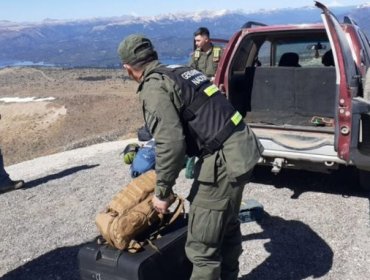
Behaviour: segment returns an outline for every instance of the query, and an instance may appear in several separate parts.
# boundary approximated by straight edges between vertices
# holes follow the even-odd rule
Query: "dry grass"
[[[2,117],[0,121],[0,146],[4,157],[5,165],[9,165],[38,157],[100,142],[136,136],[137,129],[143,124],[143,120],[138,98],[135,93],[137,84],[127,79],[120,70],[104,69],[66,69],[44,68],[6,68],[0,70],[0,98],[7,97],[54,97],[56,100],[27,103],[8,103],[0,102],[0,113]]]

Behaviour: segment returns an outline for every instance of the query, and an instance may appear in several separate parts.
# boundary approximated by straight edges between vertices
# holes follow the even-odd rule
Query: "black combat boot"
[[[25,186],[25,182],[22,180],[18,180],[12,181],[14,180],[9,180],[8,182],[0,185],[0,194],[3,193],[13,190],[19,189]]]

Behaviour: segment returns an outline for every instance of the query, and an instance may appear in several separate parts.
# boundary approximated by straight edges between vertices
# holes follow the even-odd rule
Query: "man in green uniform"
[[[244,186],[248,181],[252,170],[259,159],[262,148],[252,131],[243,121],[241,116],[204,74],[192,68],[184,66],[167,66],[160,64],[155,50],[150,40],[140,35],[133,34],[127,37],[119,44],[118,51],[121,61],[129,76],[140,84],[137,91],[141,102],[145,121],[156,142],[156,167],[157,181],[153,206],[159,213],[166,213],[173,200],[172,190],[183,164],[185,155],[199,157],[195,167],[195,178],[188,198],[190,205],[187,241],[185,250],[188,257],[193,264],[192,279],[237,279],[239,268],[238,260],[242,251],[240,226],[238,215]]]
[[[25,183],[23,180],[18,180],[14,181],[10,179],[9,175],[6,171],[4,167],[3,157],[0,148],[0,194],[3,193],[13,190],[18,189],[24,187]],[[0,115],[0,121],[1,119],[1,113]]]
[[[194,32],[194,42],[196,49],[192,54],[191,59],[189,63],[189,66],[194,68],[202,72],[209,78],[213,81],[218,65],[220,58],[222,55],[222,48],[218,47],[219,46],[214,46],[210,40],[210,34],[208,29],[204,27],[200,27],[199,29]]]
[[[23,180],[18,180],[14,181],[10,179],[9,175],[4,168],[3,157],[0,148],[0,194],[3,193],[13,190],[15,190],[24,187],[25,183]]]
[[[194,46],[195,50],[192,54],[190,59],[189,66],[194,68],[202,72],[213,82],[220,58],[222,55],[222,48],[213,45],[210,39],[210,34],[209,30],[205,27],[199,27],[194,33]],[[185,177],[191,179],[193,176],[193,168],[195,161],[195,157],[187,158],[186,169]]]

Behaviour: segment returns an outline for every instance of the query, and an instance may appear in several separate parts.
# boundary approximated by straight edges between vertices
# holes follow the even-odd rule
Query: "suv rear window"
[[[329,65],[323,64],[322,58],[326,53],[330,53],[330,45],[325,30],[314,30],[312,31],[304,31],[299,33],[289,32],[275,34],[271,35],[271,33],[264,36],[260,34],[256,35],[250,34],[244,37],[234,57],[234,61],[232,64],[232,71],[243,71],[246,67],[257,66],[263,66],[267,67],[276,66],[283,66],[283,64],[280,65],[281,60],[288,57],[288,61],[293,58],[292,52],[298,58],[297,65],[284,65],[286,66],[309,67],[324,67]],[[291,55],[283,55],[287,53]],[[289,62],[292,63],[293,59]]]
[[[282,40],[276,42],[275,41],[273,45],[270,41],[265,41],[260,48],[258,54],[258,58],[261,65],[259,66],[278,66],[281,59],[284,54],[289,53],[296,53],[299,59],[298,64],[302,67],[322,67],[326,66],[322,62],[322,58],[325,53],[330,52],[330,44],[327,40],[309,41],[292,41]]]
[[[280,41],[275,43],[275,49],[276,55],[275,53],[276,58],[274,66],[278,66],[278,62],[282,61],[284,54],[289,53],[294,53],[298,55],[299,61],[298,60],[299,65],[303,67],[308,66],[308,67],[317,66],[321,67],[325,66],[322,62],[322,56],[330,49],[330,45],[328,41],[287,41],[283,40],[285,41]]]

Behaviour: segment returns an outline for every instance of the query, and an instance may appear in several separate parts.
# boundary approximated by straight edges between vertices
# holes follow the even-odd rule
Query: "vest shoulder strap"
[[[193,119],[198,109],[213,96],[217,93],[220,93],[216,85],[212,84],[209,85],[202,90],[201,94],[197,94],[195,99],[193,101],[184,111],[184,117],[187,121]]]
[[[241,114],[237,111],[235,111],[222,130],[209,142],[205,144],[204,149],[205,152],[212,153],[216,150],[220,148],[222,145],[232,133],[239,125],[244,125],[242,121],[243,118]]]

